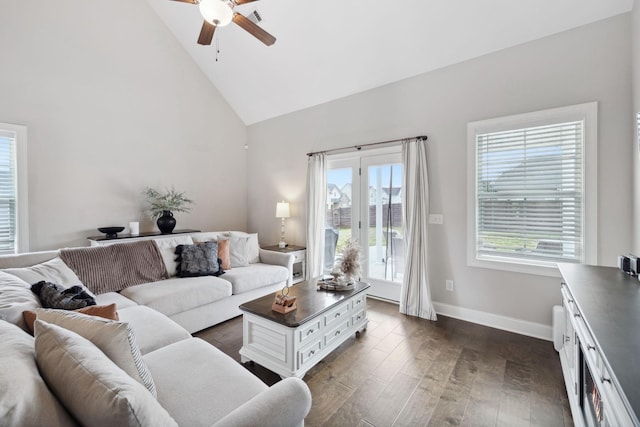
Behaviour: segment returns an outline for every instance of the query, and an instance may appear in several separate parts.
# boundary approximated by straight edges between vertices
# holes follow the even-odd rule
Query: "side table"
[[[262,249],[277,252],[286,253],[294,255],[294,259],[292,275],[292,284],[300,283],[306,280],[306,248],[304,247],[289,245],[284,248],[279,248],[278,245],[268,246],[262,247]]]

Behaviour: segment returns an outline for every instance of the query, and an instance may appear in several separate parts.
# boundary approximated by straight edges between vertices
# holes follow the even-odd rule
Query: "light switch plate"
[[[429,224],[443,224],[443,215],[441,214],[429,214]]]

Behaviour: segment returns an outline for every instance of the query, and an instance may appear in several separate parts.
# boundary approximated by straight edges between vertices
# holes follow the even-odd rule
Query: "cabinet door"
[[[565,359],[567,362],[568,368],[573,386],[572,392],[577,395],[577,376],[576,371],[578,355],[577,339],[574,326],[573,327],[574,315],[573,304],[571,300],[564,299],[563,303],[565,310],[565,330],[563,335],[564,345],[562,350],[565,354]]]

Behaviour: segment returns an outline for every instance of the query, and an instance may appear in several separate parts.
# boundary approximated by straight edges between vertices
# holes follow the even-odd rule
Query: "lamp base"
[[[282,249],[286,248],[287,245],[285,241],[283,240],[281,240],[278,245],[279,248]]]

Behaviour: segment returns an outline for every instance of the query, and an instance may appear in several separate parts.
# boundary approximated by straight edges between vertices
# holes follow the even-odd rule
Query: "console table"
[[[306,372],[351,336],[365,329],[368,323],[366,311],[366,297],[369,284],[361,282],[356,283],[353,290],[343,292],[318,290],[315,281],[301,283],[290,287],[290,295],[297,297],[297,310],[284,314],[272,311],[271,307],[276,293],[248,302],[240,306],[243,316],[243,345],[240,352],[242,362],[253,361],[278,374],[283,378],[293,376],[302,378]]]
[[[639,426],[640,404],[640,283],[636,277],[630,276],[616,268],[560,263],[558,267],[564,280],[562,288],[564,314],[563,347],[559,350],[561,363],[574,423],[577,427],[594,425],[603,426]]]
[[[161,237],[169,237],[175,235],[187,234],[199,232],[201,230],[184,229],[180,229],[168,234],[164,234],[159,231],[140,233],[136,235],[126,234],[119,234],[115,237],[107,237],[104,235],[88,237],[91,246],[96,246],[107,245],[115,243],[120,243],[137,240],[146,240]]]

